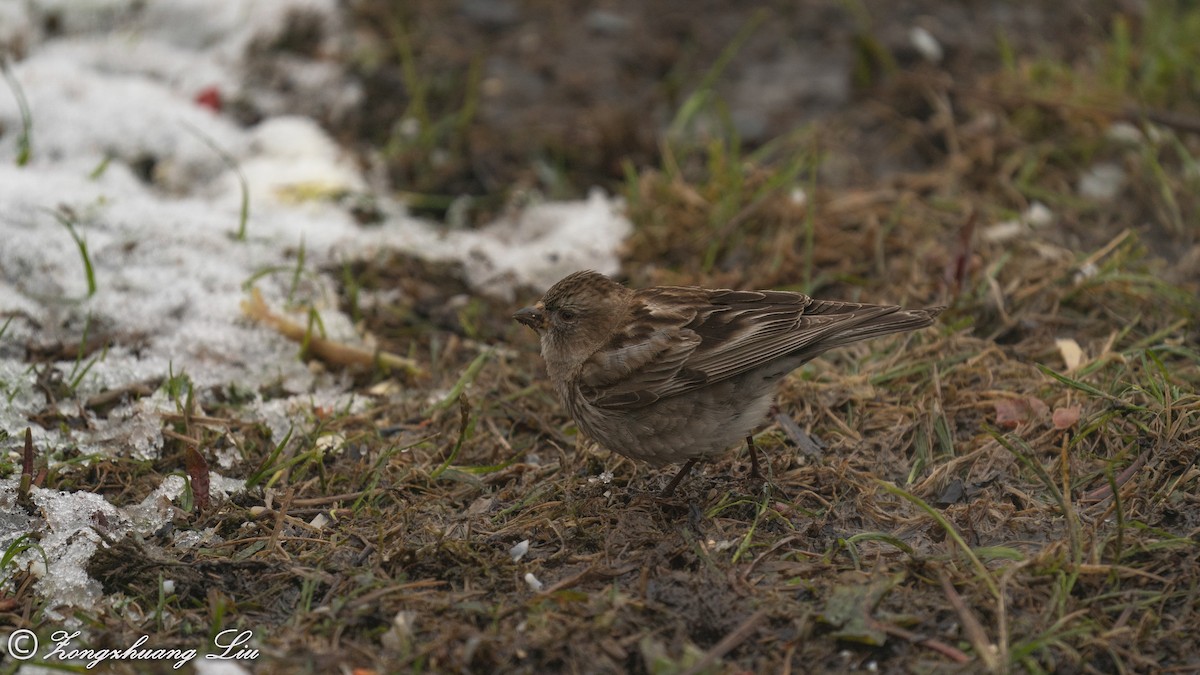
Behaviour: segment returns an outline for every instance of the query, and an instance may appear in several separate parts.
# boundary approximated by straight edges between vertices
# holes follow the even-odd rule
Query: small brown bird
[[[661,493],[668,497],[697,461],[719,455],[745,438],[751,454],[753,476],[760,476],[751,431],[764,420],[780,378],[827,350],[874,337],[927,327],[944,308],[905,309],[895,306],[816,300],[800,293],[777,291],[743,291],[689,287],[660,287],[632,290],[594,271],[580,271],[558,281],[536,305],[519,310],[513,318],[538,332],[547,371],[560,398],[582,431],[607,449],[656,466],[687,462]]]

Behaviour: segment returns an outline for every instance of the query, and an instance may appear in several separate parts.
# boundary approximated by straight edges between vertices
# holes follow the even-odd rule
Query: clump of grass
[[[84,360],[88,353],[88,337],[92,323],[92,315],[88,314],[86,318],[75,359],[73,363],[71,372],[67,375],[67,388],[73,392],[77,391],[85,376],[97,362],[103,359],[107,352],[107,346],[98,354],[89,359]]]
[[[440,192],[455,175],[468,172],[470,163],[468,141],[470,128],[479,113],[483,64],[482,58],[472,58],[463,73],[445,69],[435,71],[422,67],[409,13],[396,7],[382,6],[379,11],[393,50],[391,56],[397,60],[407,94],[407,103],[401,116],[395,120],[383,147],[383,158],[394,168],[399,183],[405,186],[404,198],[411,207],[421,212],[449,213],[457,206],[471,208],[459,195]],[[475,195],[476,199],[487,202],[492,199],[489,195]]]
[[[84,298],[90,298],[97,292],[97,284],[94,266],[85,240],[76,228],[77,217],[73,211],[66,207],[62,207],[52,213],[56,220],[67,229],[78,250],[83,266],[87,291]]]
[[[1200,98],[1200,9],[1192,3],[1175,0],[1158,0],[1147,4],[1135,28],[1134,21],[1127,14],[1117,14],[1112,18],[1111,40],[1105,47],[1103,76],[1116,90],[1130,94],[1143,105],[1166,106],[1186,105]]]
[[[21,129],[17,138],[17,145],[18,149],[16,161],[17,166],[26,166],[32,157],[32,130],[33,126],[32,115],[20,83],[12,72],[7,56],[0,55],[0,69],[17,103],[21,121]]]
[[[765,12],[754,14],[728,44],[690,96],[681,104],[662,141],[662,168],[644,171],[627,164],[625,194],[636,229],[628,248],[630,269],[655,261],[666,263],[693,278],[710,277],[743,265],[746,259],[765,258],[763,266],[756,266],[760,277],[778,276],[786,267],[789,277],[799,259],[803,289],[813,286],[814,202],[819,155],[811,129],[803,129],[772,140],[754,149],[745,147],[714,87],[735,55],[765,19]],[[796,231],[803,231],[801,242],[793,241]]]
[[[236,159],[229,153],[220,147],[215,140],[193,125],[185,123],[184,128],[194,135],[212,150],[221,160],[229,170],[233,172],[238,182],[240,191],[240,204],[237,228],[232,236],[237,242],[246,240],[250,205],[250,197],[248,183]]]

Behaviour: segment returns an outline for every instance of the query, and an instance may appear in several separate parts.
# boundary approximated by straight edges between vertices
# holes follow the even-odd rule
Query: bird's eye
[[[577,317],[576,312],[570,309],[561,309],[558,313],[559,318],[565,321],[572,321]]]

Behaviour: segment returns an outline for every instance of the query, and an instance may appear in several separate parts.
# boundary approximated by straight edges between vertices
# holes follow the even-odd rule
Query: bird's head
[[[580,271],[565,277],[549,289],[540,301],[515,313],[514,319],[536,331],[541,338],[542,354],[551,369],[573,370],[603,345],[620,325],[627,312],[632,291],[602,274],[592,271]]]

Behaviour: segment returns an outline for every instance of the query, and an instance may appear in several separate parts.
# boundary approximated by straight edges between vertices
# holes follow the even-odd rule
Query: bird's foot
[[[747,436],[746,439],[747,446],[751,461],[751,469],[748,478],[748,480],[753,487],[759,488],[767,482],[760,470],[758,458],[758,452],[752,436]]]
[[[691,470],[697,460],[694,458],[688,460],[662,491],[659,496],[664,499],[672,496],[676,488],[682,480]]]

